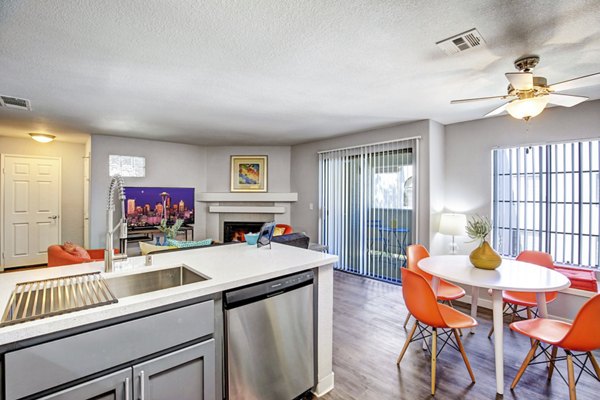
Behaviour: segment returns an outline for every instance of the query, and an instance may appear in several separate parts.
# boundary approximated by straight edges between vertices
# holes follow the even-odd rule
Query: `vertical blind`
[[[319,242],[329,247],[329,252],[340,256],[336,268],[346,271],[392,282],[400,282],[400,267],[406,262],[405,247],[414,242],[416,228],[417,186],[417,138],[323,152],[319,153],[319,200],[320,218]]]
[[[494,247],[504,256],[515,256],[524,249],[544,251],[552,254],[556,263],[597,268],[600,264],[599,238],[600,228],[600,165],[600,140],[570,142],[493,150],[493,218],[494,222],[493,237]]]

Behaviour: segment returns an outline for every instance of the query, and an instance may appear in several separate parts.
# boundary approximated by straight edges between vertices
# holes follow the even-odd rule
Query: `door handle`
[[[145,396],[145,389],[144,376],[144,372],[143,370],[139,372],[140,384],[140,395],[139,400],[144,400]]]
[[[124,400],[130,400],[130,378],[125,378],[124,386],[125,393]]]
[[[56,220],[58,217],[57,215],[52,215],[54,216],[49,216],[48,219]]]

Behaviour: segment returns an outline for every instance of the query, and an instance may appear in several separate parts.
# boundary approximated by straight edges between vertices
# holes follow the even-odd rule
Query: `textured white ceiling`
[[[285,0],[121,0],[0,0],[0,93],[31,99],[34,112],[0,109],[0,133],[45,130],[56,134],[95,133],[203,144],[292,144],[381,126],[430,118],[444,124],[479,118],[502,102],[449,105],[450,99],[504,94],[507,84],[503,74],[513,70],[512,61],[523,54],[539,54],[542,61],[535,74],[546,76],[550,83],[600,71],[600,1],[514,1],[480,0],[467,1]],[[480,31],[488,45],[448,57],[436,47],[434,42],[475,27]],[[571,92],[600,99],[600,85]]]

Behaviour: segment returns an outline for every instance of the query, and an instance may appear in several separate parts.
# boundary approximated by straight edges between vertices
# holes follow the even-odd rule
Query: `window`
[[[109,175],[112,176],[118,174],[124,177],[145,177],[145,158],[143,157],[130,156],[114,155],[109,155]]]
[[[549,252],[557,263],[579,266],[598,268],[600,264],[600,166],[600,140],[565,143],[498,149],[493,151],[493,213],[494,227],[492,240],[497,251],[503,256],[516,256],[521,251],[527,249]]]
[[[412,209],[412,181],[413,169],[412,165],[402,165],[381,169],[374,174],[374,189],[373,200],[375,208],[406,209]]]

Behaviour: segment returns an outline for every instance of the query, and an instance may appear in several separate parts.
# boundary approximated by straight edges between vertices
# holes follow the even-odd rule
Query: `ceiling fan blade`
[[[506,103],[498,107],[485,115],[484,117],[492,116],[497,115],[505,111],[509,103]]]
[[[493,96],[487,97],[473,98],[465,99],[453,100],[449,103],[453,104],[457,104],[469,102],[485,100],[498,99],[506,99],[514,97],[515,96],[504,95],[500,95],[502,96]]]
[[[573,89],[586,86],[592,86],[600,84],[600,72],[592,74],[575,78],[561,82],[550,85],[549,88],[552,91],[560,91]]]
[[[518,90],[533,90],[533,74],[529,72],[518,72],[516,73],[506,73],[505,75],[508,80],[513,87]]]
[[[549,103],[561,106],[567,107],[571,107],[576,105],[589,99],[588,97],[563,94],[555,93],[551,93],[549,96]]]

